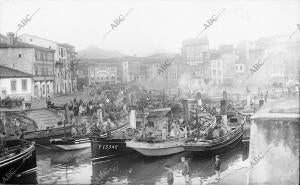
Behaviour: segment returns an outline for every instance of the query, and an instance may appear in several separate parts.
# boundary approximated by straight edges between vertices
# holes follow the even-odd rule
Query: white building
[[[218,86],[222,84],[223,82],[224,76],[223,65],[223,61],[221,59],[217,59],[215,60],[211,60],[211,70],[212,84],[214,85],[218,85]]]
[[[54,59],[54,93],[59,94],[66,94],[74,92],[72,87],[74,86],[71,78],[71,74],[70,65],[71,61],[70,52],[68,52],[70,47],[75,48],[72,46],[67,44],[63,44],[53,41],[37,36],[29,34],[22,34],[22,35],[18,37],[18,41],[43,47],[55,50]],[[75,49],[74,52],[75,54]]]
[[[116,84],[117,82],[117,67],[109,67],[104,65],[100,65],[96,67],[90,67],[89,70],[89,77],[90,81],[89,84],[96,83],[103,83]]]
[[[9,96],[10,98],[14,98],[19,97],[23,98],[26,100],[30,100],[33,94],[32,95],[33,90],[32,85],[32,79],[33,75],[4,66],[0,66],[0,88],[1,92],[0,95],[1,99],[3,99]]]
[[[53,94],[53,90],[54,76],[53,78],[54,56],[55,50],[39,46],[21,42],[16,41],[13,33],[8,33],[7,38],[7,43],[0,43],[0,65],[1,65],[17,70],[33,75],[33,96],[37,98],[43,97],[47,97],[49,95]]]

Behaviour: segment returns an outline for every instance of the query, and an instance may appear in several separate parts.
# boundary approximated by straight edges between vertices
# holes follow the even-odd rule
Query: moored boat
[[[135,150],[145,156],[163,156],[170,155],[182,152],[184,151],[183,142],[177,141],[164,141],[152,143],[143,142],[135,141],[131,140],[133,141],[126,141],[126,146]]]
[[[86,148],[91,147],[91,145],[90,140],[88,136],[82,136],[80,137],[68,137],[64,138],[50,139],[50,143],[56,146],[57,148],[68,151],[71,150],[77,150]]]
[[[148,111],[148,116],[146,117],[147,123],[142,125],[147,125],[146,128],[143,128],[141,136],[138,137],[130,141],[126,141],[126,146],[135,150],[141,154],[145,156],[165,156],[174,154],[179,153],[184,151],[183,144],[181,138],[172,138],[168,133],[168,126],[170,121],[167,115],[171,110],[171,108],[163,108],[159,109],[153,109]],[[172,113],[169,115],[173,115]]]
[[[127,123],[119,126],[111,130],[111,136],[109,137],[108,138],[106,133],[104,133],[97,135],[93,134],[91,138],[91,142],[92,158],[93,161],[101,160],[105,160],[128,154],[135,151],[130,148],[126,147],[126,145],[125,141],[132,140],[130,139],[134,138],[126,133],[129,132],[129,123]]]
[[[189,120],[190,126],[195,130],[191,130],[189,138],[184,144],[184,150],[191,152],[196,153],[198,157],[210,157],[213,155],[220,154],[230,149],[236,145],[242,140],[243,134],[243,126],[246,119],[238,113],[234,107],[228,102],[227,98],[227,94],[224,90],[223,94],[223,98],[220,102],[220,111],[211,111],[210,105],[197,104],[195,100],[191,101],[183,101],[184,105],[186,114],[186,120]],[[194,112],[190,110],[194,110],[195,115],[189,113]]]
[[[29,142],[25,142],[20,140],[13,139],[5,141],[5,147],[2,142],[0,147],[4,147],[4,151],[1,151],[0,156],[0,184],[33,184],[37,183],[36,178],[36,167],[37,169],[36,160],[35,145]]]
[[[221,137],[212,139],[204,139],[196,141],[189,141],[184,144],[184,149],[187,151],[195,152],[204,157],[206,156],[210,156],[215,154],[219,154],[228,150],[229,150],[236,145],[242,140],[243,132],[243,128],[241,125],[240,127],[234,128],[225,135]]]

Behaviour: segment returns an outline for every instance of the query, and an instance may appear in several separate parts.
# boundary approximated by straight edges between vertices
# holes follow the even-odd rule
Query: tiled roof
[[[75,47],[71,45],[66,43],[59,43],[56,45],[68,48],[73,48]]]
[[[33,48],[41,50],[55,52],[55,50],[47,48],[34,45],[26,43],[20,42],[16,42],[16,43],[12,45],[8,45],[7,43],[0,43],[0,48]]]
[[[28,78],[32,77],[32,75],[18,70],[14,69],[4,66],[1,66],[0,64],[0,78],[20,78],[24,77],[22,78],[26,77]]]

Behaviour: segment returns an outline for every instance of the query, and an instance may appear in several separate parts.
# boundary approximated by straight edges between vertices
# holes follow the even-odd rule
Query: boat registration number
[[[99,149],[107,149],[105,150],[110,149],[117,149],[118,147],[118,145],[99,145]]]

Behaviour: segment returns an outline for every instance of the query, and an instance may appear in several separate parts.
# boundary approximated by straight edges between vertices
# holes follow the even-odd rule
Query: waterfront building
[[[78,72],[80,75],[80,80],[88,79],[88,84],[83,84],[85,85],[89,85],[97,83],[100,84],[117,84],[122,83],[122,63],[120,59],[121,58],[112,58],[108,59],[82,59],[79,64]]]
[[[30,100],[33,94],[32,93],[32,79],[33,75],[28,73],[27,73],[7,67],[3,66],[0,65],[0,88],[1,92],[0,97],[2,99],[9,97],[12,98],[23,98],[26,100]]]
[[[1,55],[0,65],[6,66],[29,74],[33,75],[33,96],[38,98],[41,97],[46,97],[49,95],[53,94],[54,74],[53,75],[54,61],[54,56],[55,50],[30,44],[17,41],[13,33],[8,33],[7,39],[7,43],[0,43],[0,57]]]
[[[220,54],[221,66],[222,86],[227,87],[232,87],[236,78],[235,67],[236,67],[236,63],[238,59],[238,57],[235,53],[232,45],[223,45],[225,46],[220,46]],[[242,65],[237,65],[240,66]]]
[[[177,54],[156,54],[158,55],[154,55],[147,57],[143,58],[141,61],[141,70],[145,76],[143,78],[145,86],[151,89],[163,89],[176,90],[178,89],[180,85],[179,83],[182,76],[184,74],[188,71],[188,66],[185,62],[184,58],[180,56]]]
[[[59,71],[56,73],[58,74],[57,79],[58,77],[57,84],[57,91],[62,89],[62,93],[64,94],[68,94],[73,93],[76,91],[77,87],[77,67],[76,54],[74,46],[64,43],[60,43],[56,45],[58,45],[59,53],[58,51],[60,63],[63,66],[59,65],[58,66]],[[59,88],[60,85],[60,89]]]
[[[18,41],[39,46],[55,50],[54,59],[54,79],[55,77],[54,84],[54,93],[57,94],[67,94],[75,92],[77,88],[77,69],[76,54],[74,46],[64,43],[59,43],[48,39],[33,35],[29,34],[22,34],[22,35],[18,37]]]
[[[185,75],[185,79],[190,79],[190,82],[191,90],[201,92],[207,92],[208,85],[211,80],[211,64],[210,59],[211,61],[212,50],[209,49],[209,43],[208,39],[205,35],[203,38],[197,39],[190,39],[183,41],[182,46],[181,54],[184,59],[186,62],[186,64],[190,66],[189,68],[189,72],[187,71]]]
[[[136,82],[137,83],[141,82],[146,80],[147,75],[146,66],[142,64],[143,58],[141,57],[137,57],[127,56],[120,58],[120,59],[122,70],[122,79],[124,83]]]
[[[247,73],[252,77],[246,82],[250,85],[256,85],[259,81],[261,84],[261,86],[267,86],[265,87],[275,86],[285,88],[291,84],[300,83],[297,82],[299,77],[298,73],[299,69],[299,40],[295,39],[291,39],[287,36],[273,36],[271,37],[266,37],[259,39],[254,43],[254,47],[249,51],[249,56]],[[254,67],[258,62],[263,63],[258,70],[254,70]]]

